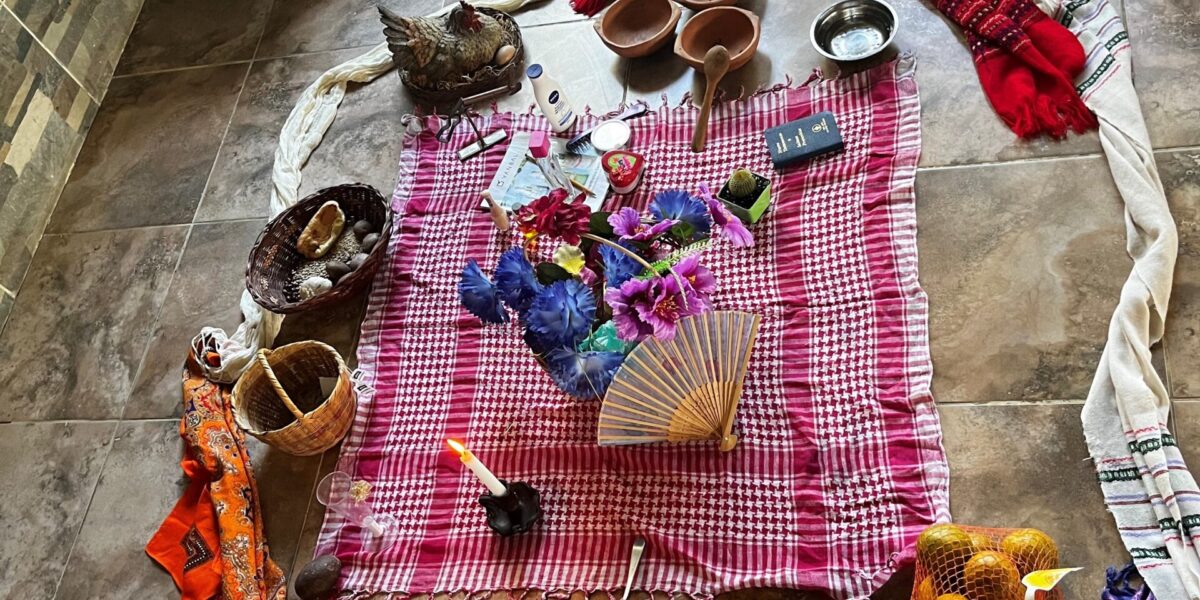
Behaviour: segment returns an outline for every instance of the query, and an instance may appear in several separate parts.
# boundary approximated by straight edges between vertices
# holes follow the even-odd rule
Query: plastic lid
[[[536,63],[529,66],[526,71],[527,76],[531,79],[535,79],[541,77],[543,73],[543,69],[541,65]]]

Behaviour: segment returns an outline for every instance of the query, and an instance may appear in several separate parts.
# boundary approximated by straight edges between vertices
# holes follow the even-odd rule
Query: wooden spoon
[[[724,45],[715,45],[706,52],[704,60],[704,70],[707,81],[707,86],[699,117],[693,135],[692,150],[697,153],[701,152],[706,148],[708,124],[713,100],[718,83],[728,72],[730,64],[730,53]]]

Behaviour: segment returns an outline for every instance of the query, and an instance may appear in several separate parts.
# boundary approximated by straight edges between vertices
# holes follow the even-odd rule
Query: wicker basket
[[[404,86],[417,98],[423,101],[436,104],[447,103],[502,87],[506,87],[514,91],[520,87],[524,71],[524,48],[519,27],[514,19],[504,12],[479,6],[476,10],[497,20],[505,30],[501,45],[513,45],[516,51],[512,59],[503,66],[487,65],[481,67],[471,74],[466,82],[438,82],[431,86],[421,85],[413,81],[404,69],[398,69],[399,75]]]
[[[348,369],[336,351],[324,343],[313,341],[304,341],[283,346],[273,351],[265,349],[259,351],[257,360],[237,382],[232,393],[233,414],[238,426],[263,442],[288,453],[301,456],[318,454],[337,444],[346,434],[354,418],[356,407],[356,398]],[[337,377],[337,384],[327,399],[321,393],[319,377]]]
[[[387,202],[375,188],[365,184],[356,183],[325,188],[303,199],[271,220],[255,243],[250,253],[246,273],[246,287],[256,302],[266,309],[279,314],[294,313],[328,306],[356,296],[368,285],[379,265],[383,262],[392,227],[392,214]],[[374,224],[382,224],[379,240],[362,266],[344,277],[329,291],[301,301],[292,276],[294,271],[308,261],[295,247],[300,235],[320,206],[331,200],[336,201],[345,215],[347,226],[363,218]]]

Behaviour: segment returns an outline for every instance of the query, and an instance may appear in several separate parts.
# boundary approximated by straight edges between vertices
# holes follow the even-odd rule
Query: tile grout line
[[[68,75],[93,102],[99,105],[100,101],[95,96],[71,71],[42,41],[24,22],[6,3],[0,3],[0,11],[6,12],[13,17],[25,32],[29,34],[39,47],[50,56],[53,61]]]
[[[206,198],[215,172],[225,147],[226,142],[239,106],[241,98],[244,93],[260,47],[266,31],[269,20],[275,6],[273,1],[267,12],[267,17],[264,22],[249,61],[246,61],[246,70],[237,94],[234,99],[232,108],[211,165],[199,198],[191,219],[191,224],[194,225]]]
[[[102,482],[103,477],[117,438],[117,433],[121,426],[121,420],[112,423],[112,432],[108,444],[108,448],[98,472],[96,480],[88,499],[87,505],[83,513],[78,526],[75,531],[68,553],[62,563],[62,569],[54,587],[53,593],[51,597],[57,599],[61,585],[83,530],[87,522],[87,518],[91,512],[94,499]]]

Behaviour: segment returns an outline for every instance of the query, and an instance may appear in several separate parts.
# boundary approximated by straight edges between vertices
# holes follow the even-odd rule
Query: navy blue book
[[[844,145],[833,114],[826,111],[766,130],[765,138],[775,168],[781,168],[800,161],[843,149]]]

